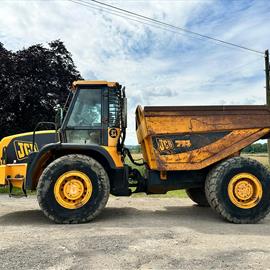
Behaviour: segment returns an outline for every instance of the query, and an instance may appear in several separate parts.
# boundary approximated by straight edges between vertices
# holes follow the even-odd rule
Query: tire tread
[[[211,170],[207,176],[205,184],[205,191],[206,197],[212,209],[213,209],[221,216],[225,219],[233,223],[242,224],[246,223],[251,224],[256,223],[265,217],[270,211],[270,205],[266,211],[260,211],[259,214],[254,217],[245,218],[245,220],[234,217],[227,211],[223,205],[219,200],[217,189],[220,184],[222,180],[222,175],[227,171],[232,168],[236,166],[249,165],[253,166],[259,170],[265,175],[268,175],[268,179],[270,179],[270,173],[268,169],[256,160],[248,158],[240,157],[235,157],[226,160],[218,164]]]
[[[110,184],[108,176],[104,168],[97,161],[90,157],[85,155],[77,154],[69,154],[71,155],[66,155],[59,158],[54,161],[47,166],[43,172],[39,180],[37,187],[37,199],[40,206],[43,212],[48,218],[56,223],[66,223],[73,224],[89,222],[99,215],[106,205],[109,197],[110,191]],[[58,167],[67,162],[67,160],[82,160],[86,162],[91,168],[95,167],[98,172],[98,176],[101,181],[105,195],[102,199],[98,207],[95,211],[88,213],[85,217],[76,219],[62,219],[54,215],[52,215],[44,202],[44,196],[43,196],[46,183],[49,184],[48,179],[52,179],[53,171]],[[87,211],[84,212],[87,213]]]

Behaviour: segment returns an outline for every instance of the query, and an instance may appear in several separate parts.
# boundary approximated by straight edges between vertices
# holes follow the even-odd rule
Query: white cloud
[[[217,45],[213,42],[178,34],[168,32],[85,7],[66,1],[2,1],[0,12],[0,40],[8,49],[17,50],[36,43],[45,43],[55,39],[63,40],[67,48],[72,54],[78,68],[86,79],[101,79],[117,81],[126,86],[129,103],[129,121],[127,143],[136,143],[134,112],[137,105],[192,105],[221,104],[257,104],[264,103],[264,88],[263,57],[242,51]],[[210,1],[160,1],[110,1],[109,3],[179,26],[188,28],[195,31],[261,50],[270,47],[269,23],[270,5],[269,1]]]

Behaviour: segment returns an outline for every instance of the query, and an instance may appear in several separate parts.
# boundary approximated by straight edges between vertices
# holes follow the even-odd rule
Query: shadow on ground
[[[100,216],[90,223],[71,225],[68,230],[77,229],[94,229],[92,228],[102,229],[115,227],[120,228],[143,228],[148,229],[161,228],[168,229],[171,227],[176,227],[190,229],[199,232],[209,234],[217,234],[222,235],[226,234],[249,235],[270,235],[270,218],[268,217],[259,224],[247,224],[239,225],[229,223],[223,220],[209,208],[202,208],[194,205],[194,206],[165,207],[164,210],[159,210],[155,211],[149,210],[141,210],[131,207],[115,208],[117,207],[108,207],[104,209]],[[20,226],[24,225],[35,226],[58,226],[45,217],[41,210],[27,210],[25,211],[18,211],[6,214],[0,217],[0,226]],[[65,227],[69,225],[61,225]]]
[[[47,217],[46,218],[41,210],[26,210],[24,211],[17,211],[10,213],[4,215],[0,217],[0,226],[3,225],[9,226],[32,225],[39,225],[54,224],[54,223],[50,221]]]

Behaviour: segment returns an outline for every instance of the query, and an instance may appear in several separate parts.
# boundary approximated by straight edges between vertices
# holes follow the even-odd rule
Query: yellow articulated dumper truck
[[[68,109],[64,114],[60,107],[57,113],[56,130],[42,131],[16,135],[4,138],[0,143],[0,184],[4,186],[9,185],[12,194],[12,187],[20,187],[25,195],[27,190],[37,190],[37,196],[40,207],[48,218],[58,223],[79,223],[91,221],[104,209],[110,193],[116,196],[129,196],[133,193],[142,192],[149,194],[163,194],[171,190],[186,189],[188,196],[200,206],[209,206],[226,220],[235,223],[254,223],[264,218],[270,210],[270,173],[263,165],[256,161],[240,156],[241,150],[256,141],[270,136],[270,110],[268,106],[222,106],[136,107],[136,130],[144,161],[139,162],[134,159],[124,144],[126,133],[127,120],[126,100],[124,87],[115,82],[97,81],[75,81],[72,86],[72,99]],[[128,157],[134,164],[145,168],[145,175],[124,163]]]

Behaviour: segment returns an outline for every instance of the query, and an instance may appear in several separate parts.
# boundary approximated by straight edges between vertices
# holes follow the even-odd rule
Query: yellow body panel
[[[74,90],[75,89],[80,85],[106,85],[110,87],[114,87],[119,84],[116,82],[101,81],[97,81],[81,80],[77,80],[79,81],[74,81],[72,85],[72,89]]]
[[[270,109],[264,106],[230,107],[226,108],[220,107],[206,107],[205,112],[201,108],[189,107],[180,107],[174,108],[170,111],[170,107],[163,108],[149,107],[146,113],[139,105],[136,111],[137,139],[141,146],[144,159],[152,170],[164,171],[187,170],[199,170],[228,157],[238,155],[242,149],[270,133]],[[195,141],[194,136],[198,136]],[[193,141],[191,139],[193,135]]]
[[[29,154],[33,149],[32,141],[25,141],[21,138],[26,136],[30,136],[34,133],[32,132],[23,133],[9,136],[3,138],[0,142],[0,185],[8,185],[10,181],[13,187],[22,188],[24,182],[26,178],[27,166],[26,160]],[[4,148],[8,148],[12,142],[13,140],[13,145],[17,160],[24,163],[17,163],[5,164],[4,159],[2,159],[3,151]],[[55,130],[47,130],[45,131],[37,131],[35,135],[46,134],[51,134],[55,133]],[[33,151],[38,151],[38,147],[36,143]]]
[[[13,186],[18,187],[22,187],[23,181],[25,180],[27,168],[27,164],[26,163],[23,163],[19,164],[14,164],[0,165],[0,185],[7,185],[8,183],[7,178],[9,178]]]
[[[108,146],[111,147],[115,147],[117,146],[118,140],[120,136],[120,128],[108,128]]]
[[[109,154],[112,158],[114,162],[116,167],[119,168],[123,167],[123,163],[121,158],[121,154],[118,152],[116,147],[112,147],[102,146]]]
[[[6,165],[0,165],[0,185],[6,185]]]
[[[232,132],[218,141],[214,143],[192,151],[188,151],[184,153],[161,156],[156,150],[154,154],[150,159],[152,169],[159,170],[196,170],[204,168],[239,151],[239,150],[252,143],[260,138],[264,135],[270,132],[270,129],[265,129],[237,130]]]

